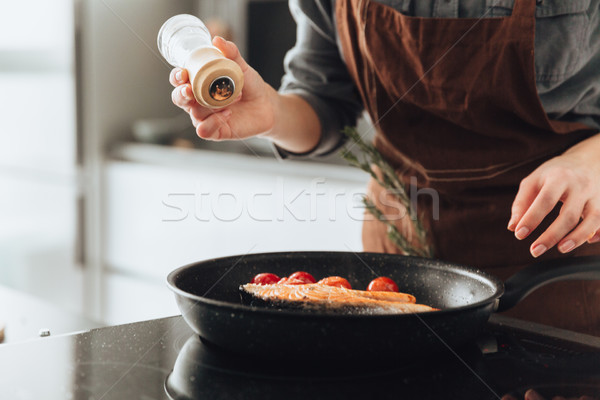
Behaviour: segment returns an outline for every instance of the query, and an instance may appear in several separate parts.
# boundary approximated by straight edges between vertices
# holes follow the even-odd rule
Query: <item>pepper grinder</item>
[[[224,56],[221,51],[212,45],[212,38],[204,23],[197,17],[186,14],[173,16],[163,24],[158,35],[158,47],[161,54],[172,66],[187,69],[193,93],[198,103],[209,108],[216,109],[224,107],[230,104],[240,95],[243,85],[243,74],[238,64]]]

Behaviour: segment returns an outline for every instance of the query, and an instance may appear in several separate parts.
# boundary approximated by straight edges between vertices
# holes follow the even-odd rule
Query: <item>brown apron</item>
[[[512,16],[503,18],[423,18],[406,16],[392,8],[370,0],[336,0],[336,20],[345,62],[376,128],[375,145],[407,184],[415,177],[419,191],[417,212],[422,214],[438,258],[482,268],[504,279],[524,265],[534,261],[529,252],[530,244],[554,218],[550,217],[528,240],[519,241],[507,229],[511,206],[521,180],[541,164],[597,132],[582,124],[549,120],[537,93],[534,68],[535,0],[516,0]],[[512,315],[542,323],[600,335],[600,282],[564,282],[549,285],[537,291],[511,311]],[[370,198],[392,218],[405,237],[411,238],[411,228],[401,206],[390,199],[373,180],[368,189]],[[385,225],[372,219],[363,224],[364,251],[395,253],[400,252],[387,238]],[[600,254],[599,245],[585,245],[571,255]],[[562,257],[555,249],[541,258]]]

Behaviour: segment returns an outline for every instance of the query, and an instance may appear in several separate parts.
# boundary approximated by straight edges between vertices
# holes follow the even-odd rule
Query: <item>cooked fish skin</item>
[[[250,295],[251,305],[253,300],[260,300],[260,305],[264,305],[285,308],[301,308],[309,310],[328,310],[345,313],[372,314],[412,313],[434,311],[434,308],[420,304],[416,304],[414,296],[402,293],[384,292],[369,292],[315,284],[295,285],[276,284],[270,285],[263,285],[248,284],[240,286],[240,292]]]

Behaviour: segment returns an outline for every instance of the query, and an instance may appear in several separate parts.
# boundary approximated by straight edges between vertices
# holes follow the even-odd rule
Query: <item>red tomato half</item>
[[[270,273],[262,273],[255,276],[250,283],[261,285],[265,285],[274,284],[278,283],[280,279],[277,275]]]
[[[320,280],[318,283],[319,284],[336,287],[340,287],[348,289],[352,289],[351,284],[344,278],[337,276],[331,276]]]
[[[396,283],[391,279],[387,277],[378,277],[370,282],[367,288],[367,291],[380,291],[399,292],[399,289]]]
[[[297,271],[290,275],[289,278],[291,280],[297,280],[301,281],[306,284],[311,284],[316,283],[316,279],[310,274],[306,272],[302,271]]]

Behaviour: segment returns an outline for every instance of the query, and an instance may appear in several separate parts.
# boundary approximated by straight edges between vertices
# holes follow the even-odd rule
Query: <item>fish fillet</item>
[[[296,307],[317,310],[333,310],[348,313],[371,314],[407,313],[434,311],[434,308],[424,305],[415,303],[415,297],[409,294],[392,292],[372,292],[335,287],[318,284],[291,285],[279,284],[265,285],[248,284],[240,286],[241,292],[251,296],[250,301],[258,299],[269,305],[285,307]]]

